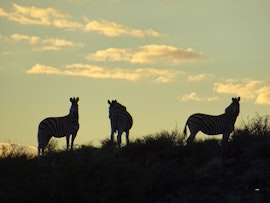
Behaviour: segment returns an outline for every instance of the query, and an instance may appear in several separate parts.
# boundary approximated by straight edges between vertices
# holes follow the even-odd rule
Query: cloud
[[[257,104],[265,104],[270,105],[270,86],[264,86],[258,90],[258,94],[256,99],[255,102]]]
[[[192,92],[190,93],[185,95],[179,98],[180,99],[183,101],[191,101],[189,100],[196,101],[202,101],[202,98],[199,97],[196,92]]]
[[[151,29],[142,30],[133,28],[113,22],[104,20],[93,20],[91,21],[85,18],[85,22],[83,23],[72,20],[71,16],[64,12],[60,10],[51,7],[45,8],[40,8],[33,6],[29,7],[23,6],[13,3],[11,11],[6,11],[0,7],[0,17],[3,17],[9,20],[20,24],[29,25],[49,26],[53,26],[59,28],[71,30],[80,30],[92,32],[96,32],[103,35],[110,37],[129,36],[141,38],[148,37],[158,37],[163,35],[158,32]]]
[[[85,46],[81,43],[77,43],[63,39],[53,38],[48,38],[43,40],[42,41],[42,47],[41,47],[36,50],[43,51],[55,51],[59,50],[64,47],[81,47]]]
[[[122,25],[117,23],[104,20],[97,21],[95,20],[91,21],[87,19],[85,19],[86,23],[85,27],[84,25],[84,30],[87,31],[95,31],[106,36],[110,37],[114,37],[123,36],[123,35],[141,38],[148,37],[157,37],[161,36],[161,34],[151,29],[143,30],[131,28],[127,26]]]
[[[70,20],[71,18],[69,15],[60,10],[52,8],[40,8],[32,6],[30,7],[21,6],[13,3],[12,6],[12,11],[9,12],[4,10],[0,7],[0,16],[4,17],[11,21],[16,22],[20,24],[34,25],[49,26],[54,26],[60,28],[64,28],[73,29],[80,28],[83,26],[81,23]]]
[[[29,42],[27,43],[33,44],[37,43],[40,39],[39,37],[35,36],[30,36],[19,34],[14,34],[10,36],[11,39],[17,41],[24,41],[22,40]]]
[[[221,94],[229,94],[233,95],[240,96],[243,98],[248,100],[256,98],[259,85],[261,85],[262,82],[258,80],[246,79],[238,80],[231,79],[227,80],[223,83],[214,83],[214,89],[213,87],[214,92]]]
[[[158,45],[152,44],[150,45],[141,46],[136,49],[132,49],[128,48],[125,49],[111,48],[104,50],[100,50],[92,54],[88,54],[87,59],[90,61],[123,61],[131,63],[149,64],[160,63],[171,64],[173,65],[183,63],[191,62],[202,61],[206,60],[206,57],[190,48],[185,50],[176,47],[165,45]]]
[[[119,68],[114,68],[114,69],[103,67],[86,64],[74,64],[68,65],[63,69],[55,68],[55,67],[38,64],[35,64],[33,67],[26,71],[27,74],[47,74],[76,76],[93,78],[108,79],[123,79],[131,81],[136,81],[142,79],[150,79],[157,83],[169,83],[175,81],[178,76],[182,74],[182,72],[173,70],[163,70],[151,68],[143,68],[132,70],[123,69]]]
[[[53,25],[58,28],[66,28],[71,30],[75,30],[77,28],[81,28],[84,26],[81,23],[73,21],[71,21],[67,19],[56,19],[53,21]]]
[[[181,101],[206,101],[211,102],[218,101],[219,99],[219,97],[218,96],[208,97],[207,98],[198,96],[196,92],[192,92],[190,93],[179,97],[177,98]]]
[[[195,82],[199,81],[204,80],[210,77],[213,77],[213,75],[203,73],[203,74],[194,75],[192,76],[193,75],[188,76],[187,81],[190,82]]]
[[[251,101],[255,103],[255,104],[264,105],[270,105],[270,85],[265,83],[264,81],[248,78],[244,78],[242,79],[229,79],[225,80],[222,82],[218,82],[214,83],[213,88],[213,92],[215,93],[232,95],[233,97],[237,96],[241,96],[241,100]],[[177,98],[181,101],[207,101],[211,102],[220,100],[219,96],[205,97],[198,96],[196,92],[192,92],[190,93],[179,97]]]
[[[7,17],[8,15],[8,13],[4,10],[1,8],[0,9],[0,16],[3,17]]]
[[[76,42],[69,41],[65,39],[53,38],[48,38],[42,39],[39,37],[35,36],[31,36],[15,33],[17,34],[12,34],[10,37],[11,40],[18,41],[27,41],[29,44],[34,45],[35,45],[34,51],[56,51],[61,49],[65,47],[81,47],[85,46],[81,43],[79,42],[74,43]]]
[[[213,87],[214,92],[221,94],[229,94],[239,96],[243,99],[249,100],[253,100],[256,104],[263,104],[270,105],[270,85],[265,85],[263,81],[252,79],[244,78],[246,79],[239,80],[229,79],[222,83],[214,83],[214,89]]]
[[[214,97],[209,97],[208,96],[207,101],[211,102],[220,100],[221,99],[217,96],[212,96]]]
[[[32,68],[26,71],[26,73],[31,74],[55,74],[60,75],[62,74],[61,70],[58,69],[54,67],[50,66],[48,66],[40,64],[35,64]]]

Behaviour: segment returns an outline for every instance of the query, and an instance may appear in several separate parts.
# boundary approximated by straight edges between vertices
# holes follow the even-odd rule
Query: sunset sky
[[[262,116],[270,113],[270,28],[269,24],[270,14],[270,1],[266,0],[149,0],[145,1],[117,0],[55,0],[37,1],[33,0],[15,1],[0,1],[0,75],[1,113],[0,142],[14,142],[37,147],[37,131],[39,122],[47,117],[68,115],[70,104],[69,97],[79,97],[79,117],[80,128],[74,144],[100,144],[100,141],[110,137],[110,125],[108,115],[108,99],[116,99],[125,106],[133,117],[134,124],[130,132],[130,140],[163,130],[183,129],[187,117],[194,113],[204,113],[216,115],[224,113],[224,109],[231,103],[231,98],[241,96],[240,113],[237,124],[258,112]],[[63,137],[59,142],[61,146],[66,144]]]

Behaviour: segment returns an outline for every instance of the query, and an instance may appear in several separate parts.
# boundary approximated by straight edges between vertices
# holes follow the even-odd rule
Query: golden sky
[[[161,0],[138,1],[124,0],[72,0],[22,1],[2,1],[0,8],[0,43],[0,72],[1,114],[0,143],[9,141],[37,146],[37,128],[40,121],[46,117],[67,115],[70,107],[69,97],[79,97],[80,130],[74,144],[97,143],[110,136],[107,99],[116,99],[126,107],[133,117],[134,125],[130,133],[130,140],[164,129],[171,130],[177,126],[181,131],[188,116],[198,112],[216,115],[224,113],[224,109],[230,104],[232,97],[241,96],[239,121],[256,112],[265,116],[270,110],[270,92],[269,67],[270,45],[268,20],[270,16],[268,9],[270,5],[269,1],[261,0],[218,1],[214,0],[195,1]]]

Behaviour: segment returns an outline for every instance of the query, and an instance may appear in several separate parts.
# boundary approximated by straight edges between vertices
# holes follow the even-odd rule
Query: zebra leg
[[[66,151],[68,151],[69,147],[69,145],[70,135],[67,135],[66,138]]]
[[[111,143],[114,143],[114,130],[111,130]]]
[[[38,147],[38,158],[40,155],[40,149],[41,151],[41,155],[44,156],[44,150],[48,143],[51,137],[51,136],[46,134],[40,135],[39,133],[38,138],[38,144],[39,142]]]
[[[127,130],[126,133],[126,145],[129,145],[129,130]]]
[[[40,146],[38,146],[38,159],[40,156],[40,150],[41,150]]]
[[[44,147],[42,147],[39,143],[38,148],[38,158],[40,157],[40,153],[41,151],[41,155],[44,156]]]
[[[77,134],[77,132],[73,134],[72,133],[71,144],[71,150],[73,150],[73,146],[75,138]]]
[[[223,133],[222,142],[221,141],[222,145],[226,145],[228,142],[229,137],[230,133],[225,133],[227,132]]]
[[[118,130],[117,141],[118,143],[118,147],[122,146],[121,145],[121,138],[123,131],[124,130]]]
[[[186,142],[187,144],[188,145],[192,143],[197,133],[198,132],[194,133],[195,132],[191,133]]]

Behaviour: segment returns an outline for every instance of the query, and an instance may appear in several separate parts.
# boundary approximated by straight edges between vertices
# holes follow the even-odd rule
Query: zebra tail
[[[186,131],[187,123],[186,123],[183,131],[184,137],[185,138],[186,138],[187,132]]]

